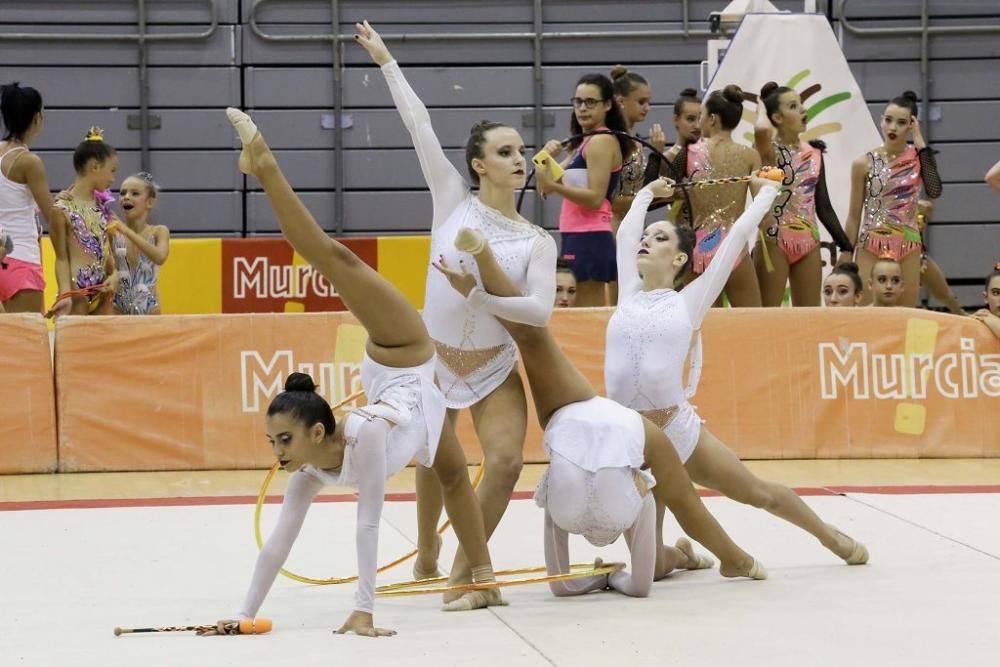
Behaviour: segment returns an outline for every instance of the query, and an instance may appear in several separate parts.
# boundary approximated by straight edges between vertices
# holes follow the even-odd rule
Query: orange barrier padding
[[[0,314],[0,377],[0,443],[0,473],[21,473],[50,472],[56,469],[57,461],[56,434],[56,406],[54,392],[48,330],[41,314]]]
[[[271,398],[280,391],[287,375],[294,371],[306,371],[315,377],[320,393],[334,402],[360,389],[359,367],[367,334],[347,313],[299,314],[195,315],[189,316],[60,318],[56,328],[56,370],[60,428],[61,471],[260,468],[274,463],[265,434],[265,412]]]
[[[978,321],[916,309],[713,309],[704,324],[704,370],[694,403],[709,428],[743,458],[1000,457],[1000,343]],[[56,330],[56,376],[58,389],[60,470],[120,470],[262,468],[273,462],[264,431],[266,407],[291,371],[302,370],[315,376],[320,392],[333,403],[357,390],[366,333],[347,313],[209,315],[132,318],[60,318]],[[599,391],[603,392],[604,339],[611,309],[557,310],[551,324],[555,338]],[[526,461],[545,460],[530,393]],[[458,433],[471,463],[481,460],[468,411],[463,411]]]
[[[985,326],[971,318],[904,308],[770,309],[712,309],[703,325],[704,365],[698,392],[692,401],[709,428],[743,459],[967,457],[998,457],[1000,448],[1000,343]],[[553,319],[553,334],[589,378],[603,393],[603,365],[604,331],[611,309],[586,312],[558,312]]]

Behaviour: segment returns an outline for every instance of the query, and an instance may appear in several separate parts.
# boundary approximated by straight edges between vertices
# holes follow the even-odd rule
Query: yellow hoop
[[[275,463],[266,476],[257,499],[254,516],[254,533],[258,550],[263,549],[263,542],[260,524],[260,519],[268,488],[275,474],[280,468],[279,464]],[[302,583],[317,585],[336,585],[358,581],[358,575],[338,578],[320,579],[303,576],[282,568],[278,571],[283,576]],[[378,573],[388,570],[408,560],[417,554],[419,550],[415,549],[388,563],[377,568]],[[334,410],[362,396],[365,392],[359,391],[344,399],[335,405],[330,407]],[[485,469],[485,465],[480,465],[475,479],[473,483],[473,490],[477,489],[482,479]],[[439,528],[437,532],[440,536],[450,527],[450,520],[446,520]]]
[[[463,592],[501,587],[536,584],[610,574],[624,569],[625,563],[610,563],[597,568],[592,564],[571,564],[571,570],[580,570],[576,572],[512,580],[427,588],[413,588],[419,586],[447,581],[446,577],[397,583],[376,587],[376,597],[398,597],[451,592]],[[496,576],[546,571],[544,567],[533,567],[513,570],[497,571]]]

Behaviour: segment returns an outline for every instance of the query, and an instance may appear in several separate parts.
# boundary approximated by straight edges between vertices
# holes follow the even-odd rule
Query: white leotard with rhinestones
[[[397,63],[392,61],[381,68],[401,117],[412,138],[423,174],[431,192],[433,203],[431,258],[434,262],[443,256],[449,267],[458,268],[460,260],[478,277],[477,267],[471,256],[454,249],[454,238],[462,226],[477,229],[485,235],[498,262],[525,296],[519,297],[496,297],[476,288],[467,300],[452,287],[444,276],[432,268],[428,271],[423,317],[438,350],[437,378],[449,408],[469,407],[487,396],[507,378],[517,361],[516,346],[497,318],[543,327],[548,321],[554,304],[556,248],[554,241],[546,231],[532,224],[510,219],[479,201],[458,171],[447,158],[433,130],[427,110],[405,79]]]
[[[346,486],[358,489],[356,544],[359,580],[355,600],[355,610],[373,613],[378,549],[378,528],[385,494],[385,480],[415,460],[422,465],[430,466],[434,461],[445,417],[444,400],[434,381],[435,362],[433,357],[420,366],[409,368],[388,367],[373,361],[366,354],[361,364],[361,379],[370,405],[377,404],[382,411],[360,409],[347,415],[344,427],[344,454],[339,470],[329,472],[308,464],[290,476],[276,527],[260,552],[245,600],[238,614],[239,619],[255,617],[298,535],[312,500],[325,485]],[[379,418],[378,414],[390,414],[391,419]]]
[[[636,263],[644,226],[644,220],[653,195],[644,190],[637,195],[617,234],[617,259],[619,271],[619,304],[607,327],[605,363],[605,382],[609,398],[645,414],[672,408],[676,410],[664,430],[684,463],[694,453],[702,422],[688,401],[695,393],[701,365],[700,336],[695,340],[705,315],[722,291],[740,255],[757,231],[758,225],[778,193],[775,187],[763,187],[752,204],[736,221],[706,271],[679,292],[672,289],[643,290]],[[683,372],[690,349],[691,370],[688,389],[684,387]]]
[[[568,534],[579,534],[596,546],[608,545],[625,533],[631,557],[631,571],[550,583],[550,590],[557,596],[577,595],[609,586],[627,595],[641,597],[649,595],[655,568],[656,512],[650,489],[657,483],[644,466],[645,432],[643,422],[636,412],[603,397],[596,397],[563,406],[552,415],[545,429],[544,448],[551,461],[535,492],[535,503],[545,509],[544,547],[547,571],[551,575],[569,572]]]

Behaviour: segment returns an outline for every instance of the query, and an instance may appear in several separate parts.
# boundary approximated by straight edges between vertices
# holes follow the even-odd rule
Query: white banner
[[[747,14],[736,32],[720,66],[709,84],[707,93],[735,83],[746,92],[757,95],[764,83],[771,81],[792,88],[801,94],[808,116],[806,139],[821,139],[828,145],[824,158],[827,183],[831,199],[842,225],[846,226],[850,195],[850,174],[852,160],[881,144],[881,137],[830,25],[824,16],[816,14]],[[745,102],[742,122],[733,132],[733,140],[752,146],[756,104]],[[829,240],[829,236],[820,225],[824,239]]]

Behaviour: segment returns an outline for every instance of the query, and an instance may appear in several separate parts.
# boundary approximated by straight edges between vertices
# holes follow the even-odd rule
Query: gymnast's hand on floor
[[[392,60],[392,56],[380,36],[370,25],[367,20],[362,23],[356,23],[355,26],[358,33],[354,37],[356,42],[363,46],[376,64],[380,66],[384,65]]]
[[[476,276],[469,272],[467,267],[463,261],[460,261],[458,270],[451,269],[447,264],[443,256],[439,256],[438,262],[432,262],[432,266],[440,272],[446,277],[453,288],[466,298],[477,285]]]
[[[340,628],[333,633],[336,634],[346,634],[352,631],[358,635],[372,637],[393,636],[397,634],[395,630],[374,627],[372,614],[359,611],[354,611]]]

